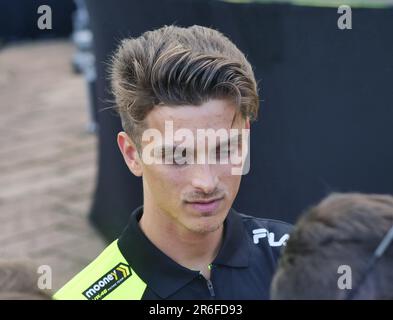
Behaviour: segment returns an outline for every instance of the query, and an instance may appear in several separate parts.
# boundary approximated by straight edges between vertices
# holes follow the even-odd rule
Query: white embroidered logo
[[[268,238],[269,245],[272,247],[285,246],[287,241],[289,238],[289,234],[285,234],[277,241],[275,241],[275,235],[273,232],[269,232],[268,230],[264,228],[259,228],[261,229],[255,229],[251,232],[253,232],[253,238],[254,244],[258,244],[260,239],[264,238]]]

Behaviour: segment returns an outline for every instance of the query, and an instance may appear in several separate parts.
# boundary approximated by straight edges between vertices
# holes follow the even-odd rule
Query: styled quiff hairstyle
[[[110,71],[112,88],[118,110],[120,114],[123,128],[139,148],[143,127],[143,121],[149,112],[157,105],[175,106],[186,105],[200,105],[211,99],[228,99],[236,105],[243,117],[253,120],[257,117],[259,102],[257,86],[252,68],[242,52],[226,37],[218,31],[204,27],[195,25],[187,28],[172,26],[166,26],[156,30],[146,32],[137,38],[124,39],[113,56]]]

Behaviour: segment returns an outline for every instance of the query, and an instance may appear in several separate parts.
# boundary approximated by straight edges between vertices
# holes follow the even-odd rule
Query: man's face
[[[146,129],[158,130],[164,140],[150,139],[141,143],[141,167],[143,179],[145,206],[147,202],[153,209],[173,223],[190,231],[200,233],[213,232],[221,226],[226,217],[238,191],[242,175],[233,175],[231,171],[233,167],[230,161],[220,163],[228,153],[228,143],[231,139],[230,128],[233,136],[234,129],[240,134],[242,129],[249,128],[249,123],[240,116],[232,104],[224,100],[211,100],[199,106],[184,106],[174,107],[160,106],[153,109],[145,119]],[[198,132],[206,132],[207,128],[215,131],[219,130],[227,132],[227,139],[214,138],[213,143],[203,136],[198,136]],[[242,141],[241,137],[230,142],[229,149],[240,151]],[[153,147],[157,153],[142,153],[148,146]],[[145,156],[155,154],[155,161],[147,163]],[[179,155],[187,161],[183,164],[178,164]],[[183,133],[182,139],[178,140],[177,133]],[[173,127],[173,131],[168,129],[168,123]],[[180,144],[184,147],[179,154],[179,148]],[[216,157],[216,163],[211,160],[212,156]]]

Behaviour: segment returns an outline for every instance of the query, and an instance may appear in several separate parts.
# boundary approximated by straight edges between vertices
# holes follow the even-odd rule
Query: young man
[[[291,235],[291,239],[282,254],[277,272],[272,283],[272,299],[393,299],[393,197],[389,195],[343,194],[332,194],[307,212],[296,225]]]
[[[217,31],[199,26],[184,28],[170,26],[142,34],[139,38],[123,40],[112,62],[112,86],[124,130],[118,134],[118,144],[130,172],[143,178],[144,206],[135,210],[123,234],[94,261],[56,294],[58,299],[266,299],[280,249],[288,238],[289,225],[282,222],[255,218],[237,213],[231,207],[239,188],[241,175],[248,171],[248,133],[251,121],[257,116],[258,106],[257,88],[252,68],[244,56],[232,42]]]

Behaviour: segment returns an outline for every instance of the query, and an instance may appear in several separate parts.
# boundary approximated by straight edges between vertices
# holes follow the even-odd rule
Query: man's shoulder
[[[115,298],[116,299],[140,299],[146,287],[146,285],[133,271],[119,250],[116,240],[109,245],[101,254],[86,267],[68,282],[54,295],[54,299],[61,300],[95,300]],[[132,284],[133,290],[126,290]],[[130,292],[133,294],[126,293]]]
[[[268,242],[271,247],[280,247],[283,245],[285,245],[293,228],[292,224],[282,221],[273,219],[263,218],[253,216],[238,212],[234,210],[236,214],[240,217],[247,232],[251,234],[253,239],[254,244],[258,244],[261,239],[266,238]]]

